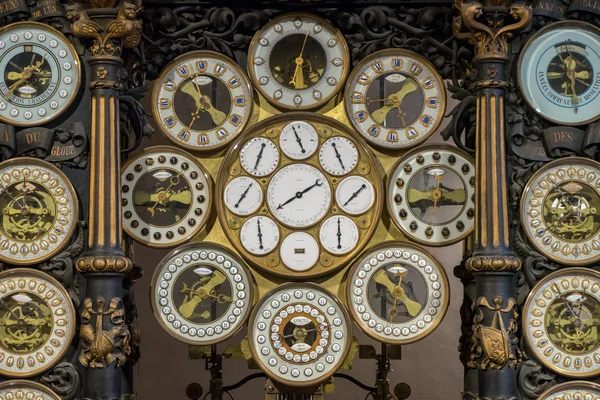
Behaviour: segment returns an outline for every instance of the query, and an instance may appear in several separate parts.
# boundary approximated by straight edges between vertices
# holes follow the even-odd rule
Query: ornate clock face
[[[61,397],[54,393],[47,387],[34,381],[26,380],[22,380],[11,380],[0,383],[0,398],[7,399],[23,399],[46,400],[61,400]]]
[[[600,385],[592,382],[584,381],[572,381],[556,385],[553,386],[541,395],[538,400],[561,400],[565,399],[582,400],[600,400]]]
[[[250,118],[253,100],[251,87],[243,72],[234,61],[218,53],[210,51],[195,51],[184,54],[172,61],[158,78],[153,91],[153,108],[161,129],[168,139],[176,144],[191,150],[213,150],[221,148],[231,142],[243,129]]]
[[[207,242],[187,244],[176,249],[163,258],[154,273],[151,285],[152,306],[155,316],[160,324],[171,336],[185,343],[197,345],[209,345],[223,341],[235,334],[246,323],[253,301],[253,284],[251,275],[239,258],[222,246]]]
[[[600,115],[597,105],[597,100],[600,93],[600,29],[590,24],[578,21],[560,21],[547,26],[531,38],[521,53],[519,60],[519,82],[524,98],[532,109],[544,118],[557,124],[572,125],[582,125],[596,120]]]
[[[457,148],[446,146],[425,146],[414,150],[403,156],[392,169],[388,183],[387,203],[394,222],[409,239],[428,246],[445,246],[463,239],[473,230],[475,213],[473,200],[475,181],[473,161],[469,155]]]
[[[77,95],[80,82],[80,64],[77,53],[71,42],[57,30],[44,24],[33,22],[18,22],[0,29],[0,121],[17,126],[38,126],[56,118],[71,104]]]
[[[365,251],[350,270],[347,288],[347,298],[351,300],[350,309],[352,317],[365,333],[379,341],[395,344],[408,344],[424,338],[434,331],[445,316],[449,302],[449,284],[445,271],[433,256],[418,246],[405,242],[384,242]]]
[[[383,182],[374,157],[366,145],[354,132],[335,120],[312,113],[299,112],[282,114],[263,121],[246,130],[225,156],[221,165],[217,185],[218,194],[225,196],[225,201],[217,205],[219,219],[230,242],[253,265],[266,271],[290,279],[305,279],[330,273],[342,267],[364,247],[373,233],[381,214]],[[309,155],[302,153],[303,147]]]
[[[76,324],[76,314],[69,295],[60,283],[45,273],[29,268],[17,268],[0,272],[0,295],[1,299],[0,318],[0,374],[11,377],[26,377],[36,375],[50,368],[61,360],[69,348],[74,335]]]
[[[250,318],[248,326],[248,338],[253,357],[270,378],[290,386],[310,386],[326,380],[339,368],[347,356],[352,340],[351,323],[344,307],[335,296],[318,285],[311,283],[289,283],[280,286],[267,293],[255,307]]]
[[[212,183],[208,174],[200,162],[189,153],[170,146],[155,146],[147,149],[127,162],[123,168],[121,178],[123,202],[123,217],[124,229],[133,239],[150,247],[171,247],[189,240],[204,227],[210,213],[212,200]]]
[[[584,158],[569,157],[549,163],[535,173],[525,187],[521,201],[521,219],[524,230],[529,240],[542,254],[555,261],[570,265],[586,265],[600,259],[600,163]]]
[[[535,356],[548,368],[560,374],[570,377],[590,377],[600,373],[600,337],[597,332],[600,315],[600,273],[588,268],[565,268],[549,275],[536,284],[530,293],[523,309],[524,318],[523,325],[523,334],[529,347]]]
[[[377,52],[364,59],[352,72],[346,85],[345,94],[345,105],[348,118],[360,134],[372,145],[390,149],[406,149],[424,141],[435,131],[443,119],[446,105],[445,87],[442,78],[429,61],[418,54],[405,50],[391,49]]]
[[[348,71],[349,53],[347,45],[342,34],[327,21],[308,14],[292,13],[276,18],[255,34],[248,52],[248,67],[251,80],[261,95],[275,107],[284,109],[297,110],[313,109],[324,105],[341,90]]]
[[[78,214],[77,196],[69,180],[58,168],[47,162],[33,158],[16,158],[0,163],[0,208],[2,212],[0,227],[0,261],[18,265],[38,263],[51,257],[61,251],[67,244],[77,224]]]

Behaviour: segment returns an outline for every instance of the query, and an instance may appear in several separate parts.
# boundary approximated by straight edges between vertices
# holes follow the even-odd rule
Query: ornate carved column
[[[473,63],[477,71],[477,80],[475,87],[477,98],[476,173],[476,211],[473,255],[467,260],[466,266],[475,278],[475,299],[472,306],[473,318],[473,337],[468,367],[478,370],[477,393],[469,393],[467,398],[499,400],[517,399],[516,365],[518,361],[516,330],[516,273],[521,267],[521,262],[510,246],[505,139],[505,116],[504,93],[508,84],[505,80],[509,46],[508,41],[514,33],[527,27],[531,20],[531,8],[521,3],[510,4],[510,0],[487,0],[484,4],[455,0],[455,6],[460,14],[454,18],[453,30],[456,37],[467,40],[476,48]],[[472,390],[475,384],[465,390]]]
[[[131,334],[127,324],[123,299],[123,280],[125,273],[131,270],[132,262],[125,254],[122,246],[120,176],[121,160],[119,122],[119,97],[123,84],[122,55],[123,49],[137,46],[141,37],[141,22],[136,19],[142,5],[128,2],[117,5],[115,0],[90,2],[97,8],[85,9],[82,5],[88,2],[75,3],[67,7],[67,16],[71,20],[73,34],[90,45],[87,59],[91,72],[89,87],[91,94],[90,192],[89,201],[87,250],[77,262],[77,269],[86,275],[86,297],[81,309],[81,331],[82,349],[79,360],[87,368],[84,391],[84,399],[121,399],[127,389],[121,387],[122,373],[121,367],[126,363],[130,350]]]

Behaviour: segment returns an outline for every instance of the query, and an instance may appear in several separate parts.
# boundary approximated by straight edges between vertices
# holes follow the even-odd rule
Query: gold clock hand
[[[9,71],[7,77],[10,80],[15,80],[22,79],[23,77],[23,73],[21,72]]]
[[[204,104],[204,108],[202,108],[203,111],[208,112],[212,119],[214,123],[218,126],[222,124],[228,116],[223,112],[217,109],[211,104],[210,99],[209,97],[205,95],[204,98],[205,102]]]
[[[371,113],[373,119],[380,124],[382,124],[390,110],[400,106],[404,98],[407,95],[411,93],[417,89],[416,84],[411,80],[407,80],[401,89],[397,92],[387,97],[387,103],[392,103],[392,105],[385,105],[379,109]]]
[[[304,86],[303,73],[301,72],[301,68],[304,62],[303,56],[303,52],[306,44],[309,33],[309,31],[307,31],[305,36],[301,50],[299,55],[295,60],[296,65],[295,69],[294,74],[291,81],[290,80],[290,84],[294,85],[294,88],[300,88],[300,86]],[[299,72],[300,71],[302,85],[299,84],[297,80],[296,80]]]
[[[154,210],[157,205],[162,201],[163,201],[169,198],[166,195],[170,190],[172,186],[173,186],[179,183],[179,177],[182,175],[183,171],[180,171],[175,177],[171,177],[170,180],[170,184],[165,191],[165,195],[162,199],[160,195],[159,198],[150,209],[149,207],[148,210],[153,218],[154,214]]]

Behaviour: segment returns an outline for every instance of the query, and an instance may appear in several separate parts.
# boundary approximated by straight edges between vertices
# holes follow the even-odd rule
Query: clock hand
[[[345,171],[345,167],[342,161],[341,156],[337,149],[336,144],[332,142],[332,144],[331,144],[334,149],[336,156],[341,166],[343,171]]]
[[[260,221],[258,218],[257,221],[258,234],[259,242],[259,248],[262,250],[264,248],[262,239],[263,235],[261,231]]]
[[[433,197],[434,201],[434,205],[432,213],[437,213],[437,202],[441,197],[441,192],[439,189],[441,182],[443,178],[443,175],[440,175],[434,174],[434,178],[437,180],[437,184],[435,189],[432,191],[431,196]]]
[[[366,189],[366,184],[363,183],[359,189],[351,195],[351,197],[344,203],[344,207],[350,203],[353,199],[357,197],[360,192],[365,189]]]
[[[250,183],[249,185],[244,192],[243,192],[238,200],[238,202],[233,206],[236,208],[238,208],[240,203],[241,203],[246,196],[248,192],[252,186],[253,183]]]
[[[175,177],[171,177],[170,180],[170,184],[165,191],[166,194],[170,191],[171,187],[179,183],[179,177],[183,174],[183,170],[182,169]],[[165,200],[166,199],[161,199],[159,195],[159,198],[150,209],[149,207],[148,210],[153,218],[154,215],[154,210],[157,205],[161,202]],[[165,198],[168,199],[168,198],[169,197]]]
[[[402,102],[405,96],[411,93],[417,89],[416,84],[411,80],[407,80],[401,89],[397,92],[389,96],[388,97],[387,102],[392,103],[392,105],[385,105],[379,109],[371,113],[373,120],[381,124],[385,119],[390,110],[399,106]]]
[[[299,136],[296,131],[294,126],[292,124],[292,128],[296,138],[296,140],[300,147],[302,153],[305,153],[306,151],[303,146],[302,142]]]
[[[255,172],[256,172],[260,161],[262,157],[263,152],[266,146],[265,142],[261,144],[261,149],[258,154],[257,157],[253,170]]]
[[[323,185],[323,183],[321,179],[317,179],[314,184],[310,186],[302,191],[298,192],[292,197],[282,204],[280,204],[277,208],[278,210],[283,208],[286,205],[290,203],[296,199],[299,199],[303,197],[303,195],[313,189],[314,187]]]
[[[337,223],[337,232],[338,244],[337,248],[340,249],[342,248],[341,243],[341,238],[342,234],[341,231],[340,218],[338,218]]]
[[[296,65],[295,69],[294,74],[291,81],[289,83],[295,86],[294,87],[294,88],[298,88],[302,86],[303,88],[304,84],[303,79],[304,79],[303,74],[304,73],[300,72],[300,76],[301,84],[299,84],[296,80],[299,72],[304,62],[304,60],[302,57],[309,33],[307,30],[301,50],[300,54],[295,60]]]
[[[209,113],[213,121],[216,125],[221,125],[226,118],[227,117],[225,113],[217,109],[213,106],[209,97],[205,95],[203,96],[204,102],[204,106],[201,110]]]

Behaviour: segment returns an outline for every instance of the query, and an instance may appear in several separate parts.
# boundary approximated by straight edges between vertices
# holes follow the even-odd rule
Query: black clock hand
[[[340,218],[338,218],[337,223],[337,230],[338,244],[337,248],[340,249],[342,248],[341,243],[341,235],[342,237],[340,222]]]
[[[262,250],[264,248],[262,240],[263,233],[262,235],[260,224],[260,220],[258,218],[257,221],[258,232],[259,244],[259,248]]]
[[[357,197],[360,192],[366,188],[366,184],[362,184],[360,188],[355,192],[352,195],[344,204],[344,207],[350,203],[353,199]]]
[[[256,172],[260,161],[262,157],[263,152],[266,146],[266,144],[264,143],[261,144],[261,149],[258,154],[257,157],[254,167],[254,172]]]
[[[305,153],[306,151],[303,146],[302,142],[294,127],[292,124],[292,128],[296,138],[296,140],[300,147],[302,153]]]
[[[322,186],[323,184],[322,180],[321,179],[317,179],[313,185],[312,185],[300,192],[296,192],[296,194],[285,202],[277,207],[278,210],[283,208],[286,205],[290,203],[296,199],[300,199],[303,195],[317,186]]]
[[[238,201],[234,206],[236,208],[238,208],[240,203],[241,203],[246,196],[249,190],[252,186],[253,183],[250,183],[248,187],[246,189],[241,195]]]
[[[345,172],[345,167],[342,161],[340,153],[338,151],[335,143],[333,143],[331,144],[334,149],[336,156],[336,157],[339,161],[339,162],[341,166],[343,171],[344,170]]]

